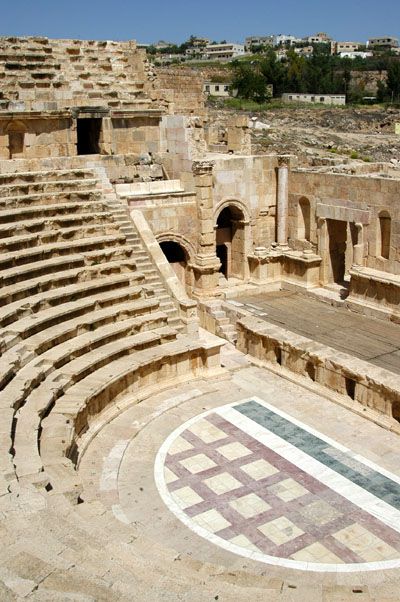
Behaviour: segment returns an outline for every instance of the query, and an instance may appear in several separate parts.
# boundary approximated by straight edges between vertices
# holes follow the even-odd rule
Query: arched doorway
[[[170,264],[182,285],[186,287],[189,285],[187,274],[187,266],[189,258],[187,252],[182,245],[174,241],[166,240],[159,243],[162,251]]]
[[[216,230],[216,253],[221,262],[220,271],[227,280],[232,277],[242,279],[244,279],[246,254],[245,253],[245,231],[244,226],[245,224],[243,212],[235,206],[230,205],[222,209],[217,219]]]

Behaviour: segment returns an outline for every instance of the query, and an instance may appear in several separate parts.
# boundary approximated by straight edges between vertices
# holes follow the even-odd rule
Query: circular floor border
[[[312,572],[349,573],[377,571],[400,568],[400,559],[365,563],[344,564],[316,563],[305,562],[288,559],[280,558],[249,550],[227,541],[193,522],[174,500],[168,490],[164,477],[164,467],[167,454],[174,440],[197,421],[213,413],[217,408],[213,408],[193,417],[176,428],[165,440],[157,453],[154,465],[154,480],[160,496],[167,507],[180,521],[192,531],[207,541],[236,555],[248,558],[261,563],[285,568]],[[248,398],[218,407],[232,407],[255,398]]]

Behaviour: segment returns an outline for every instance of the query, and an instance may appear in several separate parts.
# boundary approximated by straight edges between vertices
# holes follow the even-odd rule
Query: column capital
[[[279,156],[278,159],[278,167],[280,168],[284,168],[288,169],[289,168],[290,158],[286,156]]]
[[[192,170],[194,175],[197,176],[205,175],[209,175],[212,173],[214,165],[215,165],[215,161],[210,160],[210,161],[204,160],[206,161],[193,161],[192,166]]]

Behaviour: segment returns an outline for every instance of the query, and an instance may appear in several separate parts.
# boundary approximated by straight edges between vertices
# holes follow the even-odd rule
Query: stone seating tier
[[[2,107],[13,111],[13,103],[19,103],[19,111],[44,110],[50,102],[53,110],[77,106],[90,106],[107,105],[111,108],[136,109],[149,109],[153,102],[147,95],[148,85],[142,55],[132,42],[110,43],[74,40],[46,40],[46,44],[31,38],[29,43],[26,38],[0,38],[0,79],[2,87]],[[12,101],[9,106],[6,101]]]
[[[129,394],[131,402],[139,402],[154,392],[194,377],[212,375],[219,372],[219,345],[202,342],[182,333],[183,326],[176,307],[134,225],[122,230],[117,218],[120,208],[107,193],[103,194],[103,185],[95,170],[46,170],[39,172],[1,173],[0,180],[0,511],[3,517],[1,528],[5,543],[17,536],[24,549],[26,541],[34,564],[49,554],[49,567],[73,567],[59,555],[66,537],[72,536],[80,551],[88,551],[91,559],[104,556],[101,565],[133,583],[143,569],[143,580],[148,570],[140,560],[134,571],[125,554],[125,543],[117,538],[119,526],[87,529],[86,519],[93,521],[99,508],[93,514],[91,505],[80,504],[82,487],[75,467],[83,435],[89,436],[88,427],[109,411],[119,411],[125,394]],[[8,600],[9,588],[23,597],[30,592],[30,577],[20,579],[20,569],[14,566],[13,544],[5,544],[10,555],[6,566],[0,564],[0,598]],[[116,592],[102,585],[102,578],[96,569],[80,583],[98,599],[123,600],[125,585]],[[52,600],[62,600],[69,586],[70,573],[61,594],[58,583],[49,594]],[[116,554],[103,553],[112,539]],[[23,551],[24,576],[31,565]],[[152,574],[164,575],[164,571],[155,566]]]

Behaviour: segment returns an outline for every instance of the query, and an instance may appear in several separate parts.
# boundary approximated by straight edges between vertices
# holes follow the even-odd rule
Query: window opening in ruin
[[[282,351],[280,347],[278,346],[277,345],[274,349],[274,350],[276,361],[278,365],[282,365]]]
[[[400,403],[398,402],[394,402],[392,405],[392,414],[393,418],[399,422],[400,422]]]
[[[390,216],[387,212],[383,212],[379,214],[379,218],[380,252],[380,256],[385,259],[389,259],[390,251],[391,225],[391,220]]]
[[[298,228],[298,239],[310,241],[310,237],[311,231],[310,222],[311,218],[310,203],[308,199],[302,198],[299,202],[299,208],[298,215],[299,219]]]
[[[345,384],[346,392],[349,397],[354,400],[355,398],[355,390],[356,384],[355,380],[351,379],[352,378],[345,377]]]
[[[185,286],[186,284],[186,274],[188,259],[187,254],[185,250],[179,243],[172,241],[160,241],[160,247],[181,283]]]
[[[100,138],[102,123],[102,118],[83,118],[81,119],[77,119],[77,154],[79,155],[100,154]]]
[[[308,361],[306,365],[306,366],[305,370],[310,379],[314,382],[315,382],[316,378],[316,372],[314,364],[310,361]]]
[[[18,155],[22,155],[24,150],[24,132],[20,131],[11,131],[8,133],[9,143],[9,158],[11,159]]]

